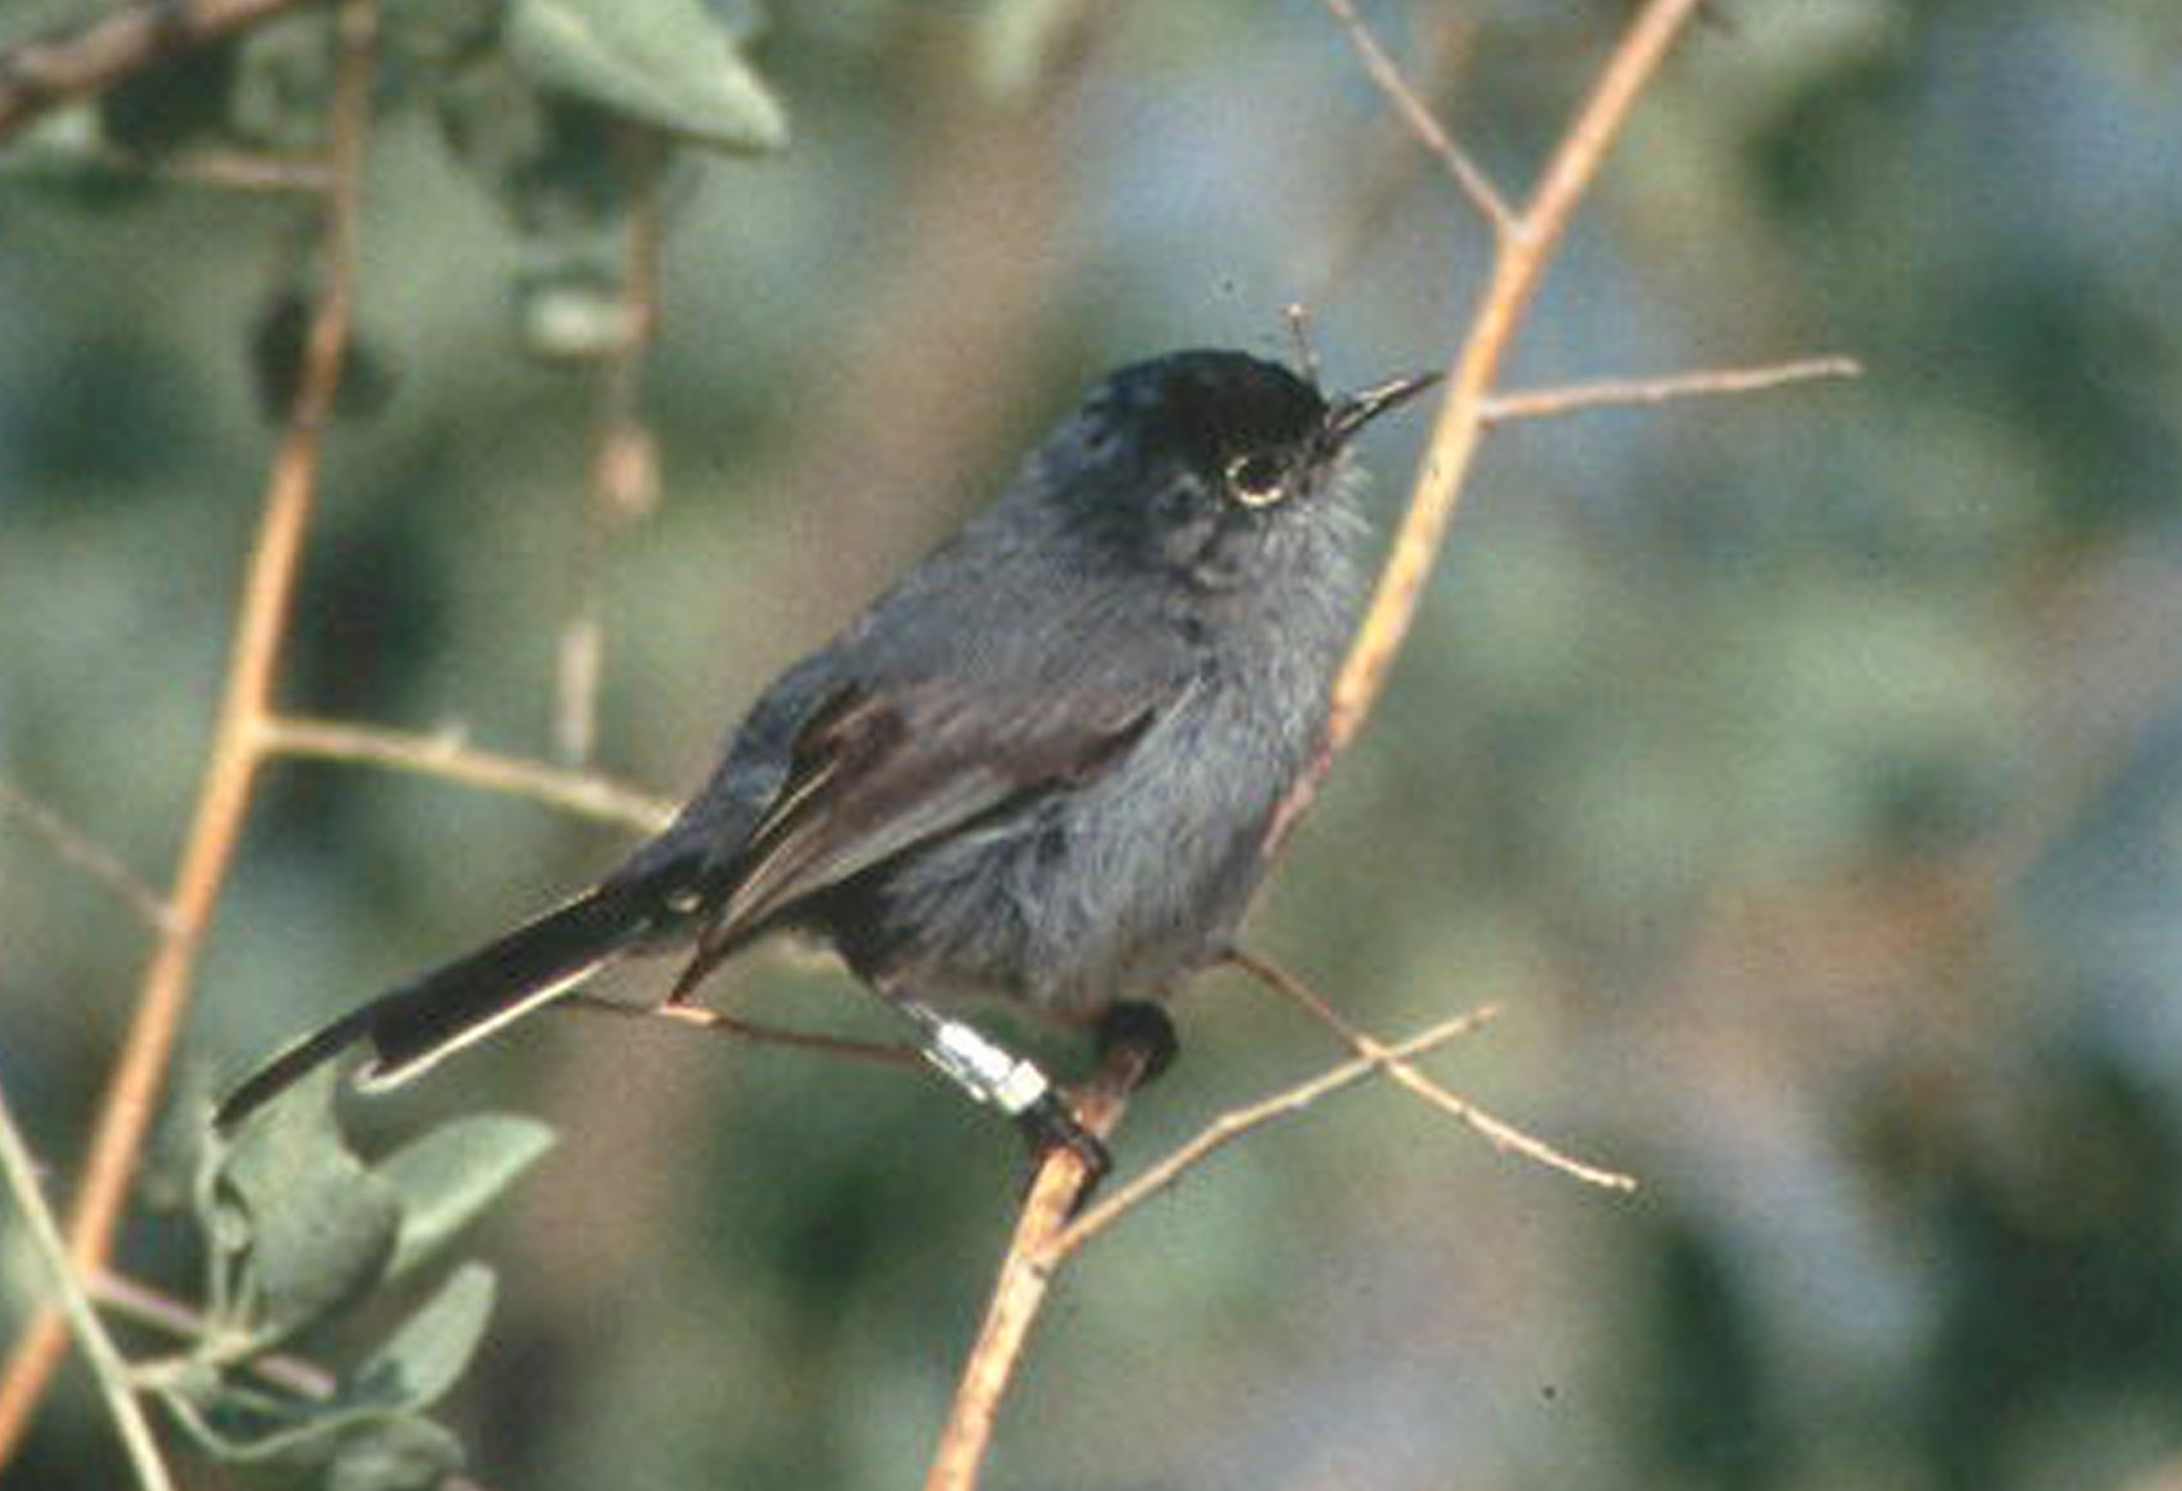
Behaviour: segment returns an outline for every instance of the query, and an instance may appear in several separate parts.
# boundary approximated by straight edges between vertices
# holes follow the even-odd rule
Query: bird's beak
[[[1402,405],[1439,382],[1443,375],[1436,371],[1401,376],[1342,397],[1333,404],[1328,416],[1323,439],[1328,452],[1342,448],[1365,427],[1380,416]]]

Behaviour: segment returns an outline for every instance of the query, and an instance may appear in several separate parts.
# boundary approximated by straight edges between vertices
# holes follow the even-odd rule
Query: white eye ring
[[[1260,453],[1240,455],[1230,460],[1225,467],[1225,476],[1228,487],[1235,500],[1247,507],[1258,508],[1270,506],[1287,496],[1286,468],[1276,458]]]

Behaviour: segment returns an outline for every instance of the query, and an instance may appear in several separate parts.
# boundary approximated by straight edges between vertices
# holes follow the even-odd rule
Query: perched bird
[[[978,998],[1012,1002],[1065,1025],[1172,1035],[1157,1002],[1224,953],[1268,862],[1271,819],[1314,755],[1353,620],[1358,517],[1348,447],[1361,428],[1435,381],[1419,374],[1332,399],[1278,364],[1231,351],[1186,351],[1131,365],[1107,377],[1038,449],[1002,495],[828,643],[780,676],[731,735],[719,766],[666,829],[576,898],[352,1012],[279,1054],[224,1101],[217,1119],[230,1127],[307,1072],[361,1040],[374,1050],[362,1084],[392,1086],[568,991],[604,965],[634,953],[688,952],[669,1000],[684,1000],[719,962],[775,930],[829,943],[860,980],[913,1022],[926,1057],[975,1097],[1008,1113],[1039,1146],[1062,1142],[1104,1159],[1042,1074],[947,1011]]]

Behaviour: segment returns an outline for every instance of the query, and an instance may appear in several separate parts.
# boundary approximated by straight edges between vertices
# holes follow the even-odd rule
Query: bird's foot
[[[1099,1018],[1094,1037],[1098,1057],[1102,1066],[1120,1057],[1133,1058],[1135,1065],[1129,1081],[1132,1091],[1149,1085],[1167,1071],[1179,1052],[1179,1042],[1172,1020],[1161,1006],[1143,1001],[1122,1001],[1109,1006]]]

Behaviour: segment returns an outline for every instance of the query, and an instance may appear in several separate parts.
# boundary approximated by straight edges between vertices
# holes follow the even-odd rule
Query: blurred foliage
[[[1451,1083],[1648,1180],[1628,1205],[1508,1165],[1405,1099],[1366,1094],[1251,1142],[1101,1244],[1071,1279],[1002,1424],[995,1483],[1063,1487],[2151,1487],[2179,1473],[2182,976],[2182,304],[2165,288],[2182,252],[2182,37],[2171,6],[1752,0],[1715,6],[1646,102],[1525,331],[1514,380],[1524,386],[1846,351],[1869,367],[1861,384],[1515,426],[1496,436],[1395,685],[1258,907],[1253,938],[1380,1031],[1491,999],[1507,1016],[1446,1066]],[[1444,361],[1476,285],[1485,236],[1392,125],[1328,16],[1303,0],[1102,7],[1046,0],[751,6],[390,2],[359,298],[370,369],[351,371],[285,678],[288,706],[549,754],[558,652],[591,575],[606,627],[599,760],[663,792],[693,785],[741,702],[1001,479],[1023,445],[1102,367],[1181,344],[1287,349],[1279,308],[1304,299],[1331,382]],[[922,1465],[1000,1243],[1016,1176],[1009,1138],[925,1083],[570,1015],[355,1119],[406,1134],[428,1113],[519,1105],[565,1135],[555,1159],[487,1226],[505,1296],[465,1385],[438,1405],[490,1487],[902,1485]],[[186,821],[268,442],[260,402],[291,377],[308,201],[217,185],[219,152],[308,149],[323,21],[305,14],[52,117],[0,153],[0,774],[156,880]],[[224,1071],[609,864],[623,836],[511,801],[361,768],[290,764],[273,775],[209,950],[193,1058]],[[146,944],[125,907],[0,817],[0,1078],[51,1164],[76,1163]],[[1500,180],[1527,182],[1629,6],[1380,0],[1366,10]],[[1185,1057],[1123,1133],[1125,1167],[1332,1054],[1321,1034],[1222,975],[1181,1008]],[[638,404],[663,457],[659,508],[600,535],[584,476],[620,305],[630,203],[650,196],[666,213],[664,316]],[[96,1405],[65,1381],[19,1467],[25,1485],[104,1484],[120,1464]],[[724,981],[753,1015],[883,1032],[840,975],[774,959]],[[190,1289],[177,1223],[147,1210],[122,1266],[170,1292]],[[1416,420],[1371,443],[1389,522],[1419,440]],[[0,43],[94,7],[8,0]],[[430,1465],[446,1444],[422,1429],[385,1459]]]
[[[472,1116],[443,1123],[371,1166],[349,1148],[334,1117],[335,1081],[330,1073],[312,1078],[254,1119],[230,1145],[198,1129],[205,1141],[192,1200],[205,1278],[197,1304],[167,1303],[165,1322],[185,1343],[131,1363],[134,1377],[198,1451],[239,1466],[263,1467],[345,1491],[431,1491],[463,1463],[460,1442],[424,1414],[453,1387],[482,1341],[495,1293],[495,1274],[480,1263],[463,1263],[349,1368],[334,1375],[284,1352],[301,1342],[323,1342],[335,1324],[437,1260],[448,1243],[550,1147],[551,1135],[535,1121],[507,1116]]]

